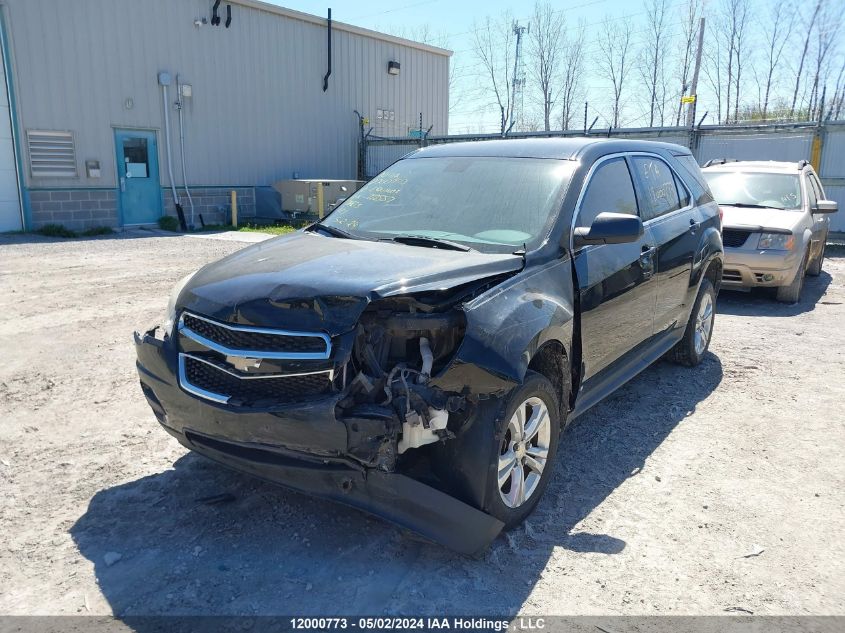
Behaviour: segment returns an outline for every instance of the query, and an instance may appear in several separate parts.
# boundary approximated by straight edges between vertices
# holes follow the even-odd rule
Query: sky
[[[452,0],[395,0],[391,3],[371,0],[332,2],[333,19],[351,24],[413,39],[414,32],[425,26],[438,37],[433,43],[455,51],[451,61],[455,80],[450,95],[449,133],[499,132],[499,110],[488,90],[489,80],[473,50],[473,26],[487,16],[498,18],[507,10],[522,24],[529,22],[535,0],[490,0],[469,2]],[[565,16],[567,30],[571,35],[581,20],[586,24],[586,45],[584,70],[585,100],[589,101],[588,121],[598,116],[596,128],[608,128],[612,118],[609,83],[597,72],[596,59],[599,52],[597,38],[604,19],[632,24],[632,48],[637,49],[650,40],[645,26],[646,0],[551,0],[552,8]],[[626,81],[622,127],[643,127],[648,126],[647,97],[636,69],[632,69]],[[765,45],[762,30],[768,26],[767,18],[778,0],[751,0],[752,12],[749,43],[752,57],[760,58]],[[670,37],[681,38],[686,0],[667,0],[669,12],[667,31]],[[703,69],[698,92],[697,118],[706,113],[705,124],[716,124],[716,104],[707,98],[707,80]],[[328,3],[309,0],[268,0],[275,4],[321,16],[326,15]],[[667,85],[667,111],[674,111],[681,95],[680,82],[672,75]],[[746,66],[743,88],[743,103],[756,99],[758,90],[750,68]],[[708,34],[705,38],[706,53],[719,0],[704,0],[704,13],[708,20]],[[527,90],[524,103],[526,117],[541,122],[540,105],[531,105]],[[667,72],[674,73],[680,54],[676,43],[667,60]],[[792,27],[792,48],[803,43],[798,20]],[[779,96],[789,93],[788,79],[783,79],[775,94]],[[782,65],[792,65],[794,61],[788,47]],[[583,120],[583,106],[579,100],[577,127]],[[839,60],[845,52],[845,45],[840,45],[835,54]],[[673,115],[665,124],[675,123]]]
[[[488,15],[495,18],[508,9],[519,22],[528,22],[533,8],[533,1],[505,0],[466,1],[444,0],[396,0],[392,2],[365,0],[326,3],[322,2],[289,0],[285,1],[269,0],[271,3],[320,16],[326,15],[329,5],[335,20],[383,32],[406,35],[427,24],[433,33],[444,36],[445,46],[454,52],[451,62],[455,69],[457,87],[451,96],[454,104],[450,111],[450,133],[458,133],[483,131],[494,132],[499,130],[498,113],[491,103],[491,97],[483,94],[481,69],[472,49],[472,31],[474,23]],[[608,15],[620,19],[640,19],[644,10],[642,0],[572,0],[568,2],[553,2],[554,9],[563,11],[571,29],[583,18],[588,23],[588,33]],[[602,82],[592,75],[587,82],[593,90],[604,90]],[[639,42],[644,34],[634,34],[635,41]],[[675,0],[672,5],[680,7],[683,2]],[[674,24],[674,31],[679,32],[680,27]],[[593,112],[591,118],[599,113]]]

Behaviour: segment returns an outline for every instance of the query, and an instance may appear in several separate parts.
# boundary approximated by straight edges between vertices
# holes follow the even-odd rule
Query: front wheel
[[[499,519],[510,529],[521,523],[534,509],[547,485],[550,477],[559,441],[561,420],[557,394],[551,382],[542,375],[528,370],[523,384],[512,392],[504,409],[505,415],[498,420],[495,434],[497,448],[492,457],[494,462],[488,470],[487,495],[487,512]]]
[[[716,295],[715,290],[711,282],[705,278],[702,282],[687,323],[683,338],[679,341],[671,351],[671,359],[675,362],[691,367],[698,365],[702,360],[708,349],[711,339],[715,316],[715,307]]]
[[[812,276],[818,276],[821,274],[825,255],[826,245],[826,235],[825,239],[822,244],[821,250],[818,256],[811,263],[808,267],[807,271],[807,275]]]
[[[777,301],[792,304],[799,302],[803,288],[806,272],[808,254],[805,254],[801,262],[793,280],[789,285],[778,287],[776,297]]]

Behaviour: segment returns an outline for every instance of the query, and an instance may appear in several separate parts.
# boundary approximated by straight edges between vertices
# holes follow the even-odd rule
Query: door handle
[[[690,233],[695,234],[700,225],[701,224],[694,219],[692,217],[689,221],[690,227]]]
[[[120,177],[119,182],[120,180],[120,188],[121,192],[125,192],[126,190],[126,181],[125,177]]]

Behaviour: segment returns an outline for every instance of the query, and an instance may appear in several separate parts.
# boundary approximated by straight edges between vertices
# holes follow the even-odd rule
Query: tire
[[[683,337],[672,349],[670,353],[670,358],[673,362],[690,367],[700,364],[708,350],[712,337],[715,315],[716,292],[710,280],[706,278],[701,281],[698,293],[689,317]]]
[[[812,261],[808,267],[806,274],[814,277],[821,275],[823,263],[825,257],[826,243],[827,235],[822,244],[821,251],[817,257],[817,258]]]
[[[531,513],[545,490],[551,475],[560,438],[561,419],[558,396],[552,383],[540,374],[529,370],[522,385],[511,393],[504,408],[504,415],[497,420],[495,438],[498,449],[493,452],[487,475],[486,511],[502,521],[506,530],[517,526]],[[528,426],[530,438],[518,440],[520,423]],[[539,423],[532,434],[533,420]],[[500,471],[504,473],[504,477],[500,479]]]
[[[793,280],[790,284],[783,286],[777,288],[776,298],[778,302],[793,304],[799,302],[803,288],[805,276],[807,269],[807,261],[808,253],[805,254]]]

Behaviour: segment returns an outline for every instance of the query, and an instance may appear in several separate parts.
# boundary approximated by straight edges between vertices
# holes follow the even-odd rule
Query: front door
[[[574,253],[574,259],[581,309],[582,353],[585,386],[628,352],[652,336],[657,289],[654,260],[656,245],[650,232],[647,228],[642,236],[632,243],[585,246]],[[599,212],[611,212],[638,215],[639,211],[634,188],[626,160],[622,157],[613,157],[598,164],[586,185],[586,189],[577,212],[576,226],[589,227]]]
[[[161,195],[157,155],[156,135],[154,131],[136,130],[115,130],[115,139],[120,202],[123,221],[123,225],[134,225],[155,223],[161,215]]]

